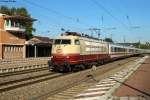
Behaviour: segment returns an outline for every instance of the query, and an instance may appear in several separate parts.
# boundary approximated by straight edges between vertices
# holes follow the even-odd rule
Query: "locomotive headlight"
[[[68,55],[66,58],[70,58]]]

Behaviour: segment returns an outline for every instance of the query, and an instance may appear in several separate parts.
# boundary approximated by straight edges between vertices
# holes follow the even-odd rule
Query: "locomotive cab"
[[[71,65],[78,64],[80,61],[80,41],[78,37],[76,36],[60,36],[60,37],[56,39],[53,41],[52,50],[52,60],[51,58],[52,63],[52,67],[55,71],[59,70],[60,71],[70,71],[71,69]]]

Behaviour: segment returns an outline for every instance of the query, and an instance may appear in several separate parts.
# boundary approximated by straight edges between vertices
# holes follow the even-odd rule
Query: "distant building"
[[[25,58],[26,56],[26,49],[25,40],[26,42],[25,36],[26,32],[25,34],[25,28],[22,23],[22,22],[29,21],[34,21],[34,19],[27,17],[17,15],[15,16],[11,16],[4,14],[0,14],[0,59],[15,58]]]

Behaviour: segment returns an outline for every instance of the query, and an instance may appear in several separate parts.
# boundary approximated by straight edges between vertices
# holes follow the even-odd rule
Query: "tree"
[[[5,6],[1,6],[0,9],[0,13],[9,14],[10,14],[9,8]]]
[[[146,49],[150,49],[150,43],[148,42],[145,43],[145,44],[138,42],[133,45],[137,48]]]
[[[113,43],[113,40],[110,38],[105,38],[104,40],[107,42]]]
[[[140,41],[135,43],[134,42],[134,46],[137,48],[139,48],[141,44]]]
[[[18,15],[28,17],[30,17],[30,15],[26,9],[27,8],[14,8],[16,7],[9,8],[5,6],[1,6],[0,9],[0,13],[6,14],[9,15]],[[31,21],[25,21],[27,22],[22,22],[22,23],[25,27],[27,35],[26,38],[27,40],[31,38],[32,38],[33,35],[32,34],[33,31],[35,31],[35,28],[33,28],[33,22]]]

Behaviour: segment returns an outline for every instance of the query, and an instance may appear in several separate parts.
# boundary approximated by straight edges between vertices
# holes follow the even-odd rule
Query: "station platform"
[[[48,61],[52,58],[48,57],[37,57],[35,58],[28,58],[14,59],[4,59],[0,60],[0,74],[11,72],[26,70],[38,68],[45,67],[49,68],[48,67]]]
[[[114,98],[116,98],[116,100],[120,100],[122,97],[122,99],[129,98],[127,99],[126,100],[130,100],[130,98],[136,98],[133,100],[150,100],[150,55],[141,65],[128,79],[129,80],[125,81],[125,85],[121,85],[120,88],[117,89],[113,94]]]
[[[116,73],[109,76],[108,77],[101,80],[95,85],[84,91],[75,96],[75,100],[150,100],[150,56],[145,56],[141,58],[136,60],[130,65],[124,69],[121,70]]]

